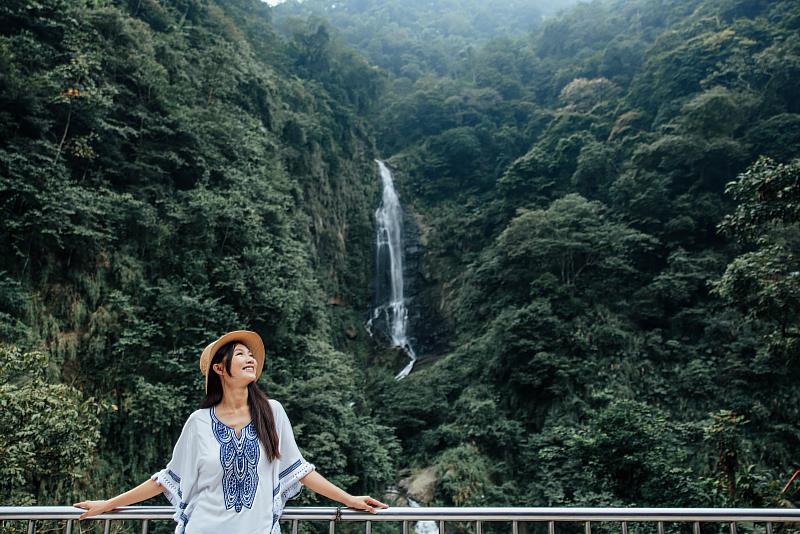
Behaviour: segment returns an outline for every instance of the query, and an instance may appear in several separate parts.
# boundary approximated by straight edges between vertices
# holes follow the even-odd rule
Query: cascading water
[[[377,304],[367,324],[370,335],[373,322],[383,316],[392,345],[402,348],[409,355],[410,361],[395,377],[398,381],[410,373],[416,360],[416,355],[407,338],[408,311],[404,295],[402,227],[402,211],[390,171],[382,161],[376,160],[379,168],[382,185],[382,201],[375,213],[376,223],[376,271],[377,275],[376,300]]]

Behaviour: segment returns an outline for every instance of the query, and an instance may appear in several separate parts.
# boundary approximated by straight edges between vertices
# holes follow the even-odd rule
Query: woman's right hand
[[[73,506],[87,510],[87,511],[79,516],[79,520],[81,520],[112,511],[112,510],[140,502],[155,496],[163,492],[164,488],[152,479],[147,479],[143,483],[136,487],[109,500],[91,501],[88,500],[72,504]]]
[[[81,520],[110,511],[112,509],[109,505],[109,500],[100,500],[98,501],[84,501],[72,504],[74,505],[72,506],[88,510],[80,515],[78,519]]]

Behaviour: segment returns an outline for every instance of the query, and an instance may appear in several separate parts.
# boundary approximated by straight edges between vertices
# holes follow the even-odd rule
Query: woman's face
[[[242,343],[237,343],[234,347],[231,361],[230,374],[226,373],[225,365],[221,362],[214,365],[215,369],[220,375],[223,386],[236,386],[245,387],[252,382],[256,380],[256,369],[257,361],[247,346]]]

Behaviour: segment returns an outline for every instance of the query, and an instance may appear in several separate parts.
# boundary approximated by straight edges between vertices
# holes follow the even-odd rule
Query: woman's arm
[[[315,492],[352,508],[369,511],[371,513],[375,513],[373,506],[385,508],[389,506],[369,496],[353,496],[331,483],[315,470],[313,470],[300,480],[303,485]]]
[[[84,501],[73,504],[73,506],[88,510],[78,518],[81,520],[110,511],[116,508],[133,504],[149,499],[163,492],[163,487],[150,478],[140,485],[109,500],[93,501]]]

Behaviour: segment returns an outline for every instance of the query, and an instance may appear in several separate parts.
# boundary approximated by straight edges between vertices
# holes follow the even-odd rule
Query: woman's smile
[[[251,376],[256,374],[256,361],[248,347],[240,343],[235,346],[233,355],[236,365],[240,365],[239,368],[241,373],[246,375]]]

